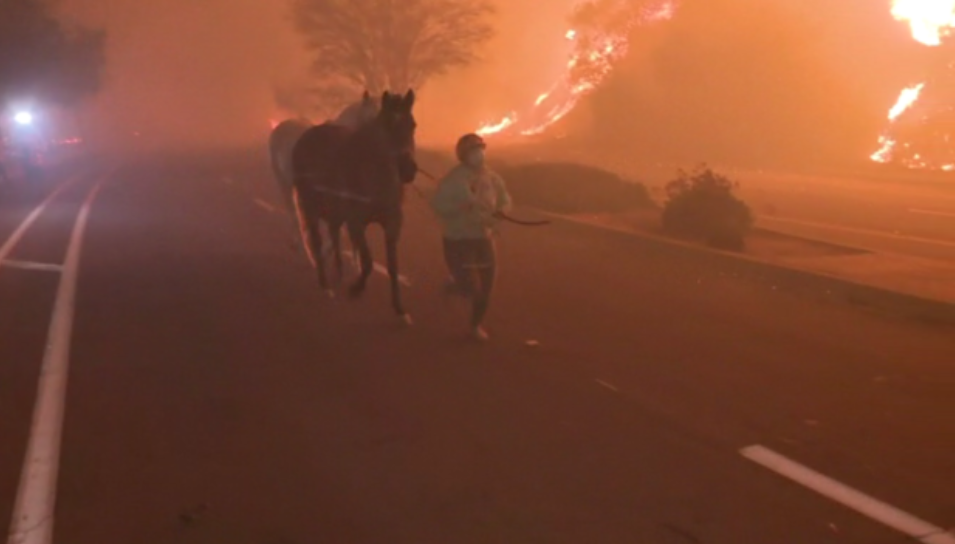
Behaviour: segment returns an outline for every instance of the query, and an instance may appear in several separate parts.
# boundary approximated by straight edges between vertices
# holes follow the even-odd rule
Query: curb
[[[620,227],[611,226],[551,212],[530,208],[526,208],[541,215],[561,221],[627,236],[649,243],[661,251],[676,251],[685,256],[716,260],[718,265],[729,269],[731,273],[773,283],[775,287],[781,287],[809,295],[823,293],[823,298],[830,301],[847,302],[858,307],[926,324],[955,326],[955,303],[926,298],[902,292],[858,282],[838,276],[778,264],[746,255],[726,252],[704,246]]]

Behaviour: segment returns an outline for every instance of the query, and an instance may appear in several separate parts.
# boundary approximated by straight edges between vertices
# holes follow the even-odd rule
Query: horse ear
[[[365,102],[369,102],[371,99],[369,91],[366,89],[363,94],[362,97],[362,101]]]
[[[403,102],[403,106],[410,111],[413,107],[416,99],[415,93],[413,89],[409,89],[404,97]]]

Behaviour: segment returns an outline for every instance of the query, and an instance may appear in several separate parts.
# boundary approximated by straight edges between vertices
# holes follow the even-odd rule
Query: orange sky
[[[109,117],[114,125],[139,129],[160,139],[196,143],[244,143],[263,138],[273,111],[270,84],[302,74],[307,61],[284,17],[285,0],[164,0],[160,3],[140,0],[63,0],[66,11],[85,21],[106,26],[110,34],[110,78],[98,104],[100,125]],[[527,103],[548,87],[561,68],[566,14],[574,0],[500,0],[499,35],[487,50],[487,62],[430,83],[422,92],[418,110],[421,140],[447,139]],[[803,11],[804,18],[812,23],[813,34],[804,37],[807,48],[824,53],[829,72],[837,75],[842,89],[859,89],[857,102],[887,110],[899,88],[911,77],[914,47],[904,26],[891,20],[888,0],[759,0],[766,3]],[[743,26],[747,11],[725,10],[702,22],[695,32],[706,33],[711,45]],[[738,111],[741,125],[755,112],[744,110],[752,100],[740,99],[707,108]],[[647,80],[659,77],[659,67],[644,66],[637,56],[625,69]],[[684,0],[687,5],[727,5],[755,0]],[[753,59],[735,58],[735,69],[745,71]],[[631,92],[625,88],[617,92],[627,100]],[[669,123],[665,114],[654,122]]]

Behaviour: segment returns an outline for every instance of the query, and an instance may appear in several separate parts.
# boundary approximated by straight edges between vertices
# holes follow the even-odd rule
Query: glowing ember
[[[955,27],[955,0],[893,0],[891,14],[898,20],[908,23],[913,39],[924,45],[932,47],[939,46]],[[880,149],[870,156],[873,161],[886,163],[894,160],[910,168],[927,168],[933,166],[917,153],[908,158],[895,156],[900,147],[898,141],[891,134],[897,120],[917,103],[925,86],[924,82],[902,90],[896,103],[890,110],[888,116],[890,127],[879,139]],[[945,170],[952,170],[952,165],[946,164],[940,167]],[[907,151],[911,146],[906,142],[901,148]],[[944,135],[945,144],[949,144],[947,135]]]
[[[922,89],[924,88],[924,82],[913,87],[907,88],[902,91],[898,100],[889,113],[889,120],[893,121],[912,106],[917,101]]]
[[[534,104],[524,115],[511,114],[498,121],[485,123],[476,132],[484,136],[506,133],[516,130],[520,135],[527,136],[541,134],[572,111],[582,98],[600,86],[612,71],[616,63],[626,55],[628,50],[627,36],[635,26],[672,18],[676,8],[675,0],[654,0],[650,6],[645,5],[633,10],[627,0],[616,0],[611,6],[624,17],[624,23],[612,31],[601,31],[597,29],[569,29],[564,37],[574,44],[565,72],[548,91],[539,95]],[[595,6],[597,0],[579,0],[574,10]]]

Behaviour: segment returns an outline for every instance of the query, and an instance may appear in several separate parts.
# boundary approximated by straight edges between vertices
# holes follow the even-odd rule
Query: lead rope
[[[522,226],[543,226],[551,224],[551,220],[543,220],[531,221],[514,218],[504,212],[496,212],[494,216],[500,219]],[[424,176],[436,182],[438,181],[437,177],[426,170],[419,167],[418,172],[422,173]],[[411,183],[412,187],[422,200],[428,201],[421,188]]]

